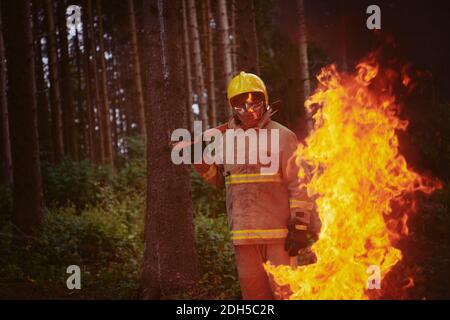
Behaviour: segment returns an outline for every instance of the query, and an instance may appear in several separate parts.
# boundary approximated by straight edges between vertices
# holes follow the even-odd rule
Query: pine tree
[[[75,120],[75,105],[72,88],[71,59],[69,49],[67,28],[66,21],[66,6],[64,5],[64,1],[58,2],[58,27],[60,44],[59,47],[61,51],[61,99],[63,108],[63,112],[65,135],[65,143],[67,154],[74,160],[78,159],[77,134]]]
[[[88,31],[88,37],[86,41],[87,43],[89,40],[89,50],[87,50],[88,55],[92,53],[92,59],[88,61],[87,65],[90,66],[89,74],[92,78],[92,93],[94,96],[92,114],[92,129],[94,130],[96,138],[93,146],[96,146],[95,155],[97,164],[104,164],[106,159],[105,140],[103,125],[105,123],[101,119],[102,114],[104,114],[104,107],[102,107],[102,103],[100,95],[100,88],[99,71],[97,61],[98,58],[96,42],[96,36],[94,28],[93,10],[92,5],[92,0],[85,0],[86,2],[85,9],[86,7],[86,14],[87,20],[85,24]],[[97,126],[99,130],[96,130]]]
[[[183,30],[183,39],[184,59],[186,83],[186,96],[187,124],[187,128],[192,131],[193,127],[193,115],[192,110],[193,102],[192,76],[191,57],[190,47],[191,47],[189,35],[188,23],[187,16],[187,11],[186,0],[182,0],[182,8]]]
[[[42,13],[45,13],[45,9],[42,0],[35,0],[32,7],[33,11],[33,30],[34,40],[36,76],[37,101],[38,117],[38,130],[41,159],[50,163],[55,163],[54,152],[52,140],[52,127],[51,112],[49,103],[48,90],[44,73],[43,52],[43,46],[41,42],[44,37],[44,25],[41,19]]]
[[[61,95],[60,90],[60,77],[58,67],[58,62],[56,36],[56,31],[54,19],[54,6],[53,0],[46,0],[47,25],[48,61],[49,65],[50,83],[51,112],[52,114],[52,130],[54,154],[55,161],[59,162],[64,154],[63,122],[62,117]]]
[[[112,136],[109,107],[109,97],[107,81],[107,77],[105,57],[104,35],[103,22],[103,16],[102,11],[101,0],[96,0],[97,8],[97,18],[98,38],[99,52],[95,55],[98,59],[100,68],[100,86],[102,95],[102,99],[100,104],[99,113],[100,120],[103,139],[104,147],[105,162],[113,164],[113,153]]]
[[[137,123],[139,132],[145,136],[146,135],[145,122],[145,115],[143,94],[142,83],[141,68],[139,54],[137,35],[135,13],[134,0],[128,0],[128,6],[129,24],[131,36],[131,58],[133,62],[133,79],[134,87],[136,95]]]
[[[220,45],[218,50],[221,55],[222,59],[223,67],[222,82],[220,85],[222,89],[222,97],[226,97],[226,89],[233,76],[233,69],[231,53],[230,46],[230,40],[227,7],[225,0],[217,0],[218,10],[218,23],[220,35]],[[220,110],[227,110],[227,113],[220,112],[220,118],[221,122],[225,122],[228,117],[232,115],[231,110],[228,105],[224,105]]]
[[[256,30],[256,22],[254,0],[244,0],[242,1],[236,1],[237,23],[236,22],[237,30],[236,34],[238,47],[237,50],[238,54],[237,57],[238,71],[242,71],[260,74],[258,42]]]
[[[31,25],[31,14],[30,1],[5,1],[4,6],[4,19],[5,53],[7,64],[8,92],[7,91],[11,138],[11,149],[14,175],[13,196],[13,221],[17,238],[22,239],[33,234],[34,228],[43,223],[44,219],[43,197],[40,166],[37,122],[34,52]]]
[[[11,185],[13,181],[12,160],[11,155],[10,136],[8,114],[8,110],[6,94],[7,92],[6,69],[6,65],[4,53],[3,28],[1,14],[1,7],[0,9],[0,130],[0,162],[1,160],[0,184]]]
[[[311,92],[311,88],[309,70],[308,50],[307,37],[307,31],[305,17],[304,0],[298,0],[298,8],[299,30],[299,48],[300,70],[300,78],[302,85],[302,102],[309,96]],[[312,122],[311,115],[307,113],[307,123],[308,131],[312,131]]]
[[[202,55],[200,41],[199,31],[197,17],[197,11],[196,4],[194,0],[187,0],[188,15],[189,27],[191,39],[191,43],[193,50],[195,83],[196,93],[198,98],[198,102],[200,109],[200,117],[203,123],[203,127],[205,130],[208,126],[208,119],[206,94],[207,92],[205,85],[204,74],[204,64],[202,60]]]
[[[149,54],[144,57],[145,70],[143,74],[144,96],[147,113],[147,159],[148,165],[147,196],[147,204],[145,230],[145,244],[143,268],[141,282],[143,299],[156,299],[187,290],[198,277],[198,267],[194,245],[193,210],[191,196],[190,169],[186,166],[175,166],[171,160],[171,151],[169,147],[170,132],[183,126],[186,120],[186,109],[180,102],[184,96],[183,65],[179,63],[182,59],[182,33],[181,0],[170,1],[170,5],[160,0],[144,0],[144,25],[145,35],[144,48]]]

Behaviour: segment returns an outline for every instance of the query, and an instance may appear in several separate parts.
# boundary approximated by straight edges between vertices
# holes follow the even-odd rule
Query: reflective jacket
[[[287,225],[292,215],[297,211],[305,212],[304,222],[308,224],[315,204],[307,195],[305,184],[298,176],[300,167],[296,164],[294,155],[298,142],[295,134],[287,128],[277,122],[270,120],[270,112],[266,112],[255,130],[266,129],[270,138],[270,130],[277,130],[279,147],[278,154],[270,156],[277,158],[279,164],[277,172],[263,173],[261,169],[268,166],[260,163],[250,164],[248,160],[249,152],[254,152],[265,146],[258,143],[257,150],[250,150],[250,144],[245,145],[247,158],[244,164],[228,163],[225,160],[223,164],[197,164],[193,166],[207,183],[215,187],[226,186],[228,223],[231,230],[233,245],[274,243],[283,242],[288,232]],[[228,124],[227,129],[240,129],[233,118]],[[224,153],[226,153],[226,144],[228,144],[225,133],[223,133],[224,145]],[[272,141],[268,140],[266,149],[270,151]],[[305,173],[306,179],[308,175],[307,168],[302,166]],[[237,149],[237,143],[234,144],[235,150]]]

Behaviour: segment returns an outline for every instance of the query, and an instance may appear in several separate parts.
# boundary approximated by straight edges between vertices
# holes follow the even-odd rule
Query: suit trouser
[[[272,278],[266,272],[263,267],[263,263],[269,261],[273,265],[290,265],[290,258],[288,254],[284,249],[284,243],[277,243],[275,244],[262,244],[240,245],[234,246],[237,267],[242,294],[244,300],[268,300],[279,299],[287,296],[289,288],[285,287],[277,287]]]

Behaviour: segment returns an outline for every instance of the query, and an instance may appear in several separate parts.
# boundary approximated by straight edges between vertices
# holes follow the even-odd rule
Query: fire
[[[410,209],[405,209],[400,214],[392,209],[392,203],[406,203],[405,197],[419,191],[430,193],[437,187],[437,183],[426,179],[412,170],[398,150],[399,144],[396,131],[407,129],[408,121],[398,119],[399,108],[392,90],[395,73],[391,70],[381,70],[373,55],[357,66],[354,74],[339,73],[334,65],[324,68],[318,76],[319,86],[304,105],[310,110],[317,108],[314,114],[315,125],[304,146],[300,144],[296,152],[296,161],[304,161],[313,168],[312,178],[307,184],[308,195],[315,197],[317,209],[322,224],[319,239],[312,247],[317,259],[316,263],[299,267],[294,270],[289,266],[274,266],[269,263],[265,264],[266,269],[280,286],[290,285],[291,299],[370,299],[368,287],[369,271],[374,265],[380,269],[381,279],[402,259],[402,252],[394,247],[395,241],[408,233],[407,222]],[[299,172],[299,177],[303,176],[305,172]]]

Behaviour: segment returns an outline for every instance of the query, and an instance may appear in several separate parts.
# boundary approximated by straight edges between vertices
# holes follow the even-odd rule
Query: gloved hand
[[[288,225],[288,233],[285,242],[285,250],[289,252],[289,256],[297,256],[299,251],[300,250],[308,247],[309,243],[309,235],[308,226],[303,220],[302,222],[302,217],[303,213],[299,213],[293,218],[292,218]]]

